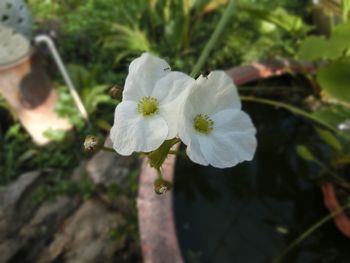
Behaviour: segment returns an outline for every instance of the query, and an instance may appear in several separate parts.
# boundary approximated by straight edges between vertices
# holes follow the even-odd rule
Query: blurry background
[[[142,262],[136,205],[140,160],[137,156],[123,157],[106,152],[87,154],[83,152],[82,145],[86,135],[93,134],[103,138],[107,137],[118,100],[109,97],[109,89],[114,85],[123,86],[129,63],[143,52],[152,52],[167,60],[173,69],[190,73],[225,9],[228,1],[221,0],[26,0],[32,15],[33,35],[45,34],[51,37],[55,43],[89,116],[89,122],[82,117],[48,49],[43,45],[36,45],[28,54],[30,69],[28,74],[43,78],[34,82],[26,81],[27,75],[11,73],[13,69],[23,73],[22,64],[0,66],[0,262]],[[349,60],[350,26],[347,20],[350,1],[335,1],[239,0],[229,21],[202,69],[203,74],[215,69],[228,69],[257,62],[273,65],[284,72],[281,76],[265,79],[262,75],[238,89],[241,95],[272,100],[262,105],[243,101],[244,109],[250,114],[257,128],[259,146],[254,160],[231,169],[221,170],[195,165],[180,154],[175,171],[175,189],[166,194],[174,194],[174,206],[177,235],[185,262],[235,262],[249,263],[270,262],[281,254],[285,248],[312,225],[328,214],[321,188],[327,183],[331,185],[338,207],[348,202],[349,188],[347,184],[350,159],[349,142],[350,64]],[[349,227],[337,229],[332,219],[293,249],[281,262],[350,262]],[[47,124],[43,144],[33,140],[39,124]],[[16,87],[15,103],[6,97],[16,76],[23,78]],[[14,7],[1,0],[4,10]],[[8,18],[3,12],[0,23],[5,24]],[[0,40],[0,47],[5,51],[6,39]],[[51,127],[48,120],[53,120],[59,127]],[[307,112],[300,119],[298,109]],[[62,125],[57,124],[59,116]]]

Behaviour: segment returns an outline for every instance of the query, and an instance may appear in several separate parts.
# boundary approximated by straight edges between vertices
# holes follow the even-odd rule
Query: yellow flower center
[[[194,119],[194,129],[199,132],[205,134],[209,134],[213,129],[214,121],[210,119],[208,115],[202,114],[198,114]]]
[[[157,99],[153,97],[147,96],[148,97],[144,97],[138,102],[137,109],[140,114],[146,117],[146,116],[150,116],[154,114],[158,111],[158,101]]]

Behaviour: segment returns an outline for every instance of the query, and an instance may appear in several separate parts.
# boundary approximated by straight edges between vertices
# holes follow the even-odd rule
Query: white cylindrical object
[[[32,33],[32,20],[31,15],[26,5],[23,0],[0,0],[0,66],[7,66],[15,63],[22,59],[30,53],[30,41]]]
[[[35,38],[35,42],[38,43],[45,43],[48,47],[66,83],[78,109],[83,117],[87,120],[88,120],[88,114],[82,101],[81,100],[79,95],[75,88],[75,87],[70,78],[68,73],[58,52],[52,39],[46,35],[40,35],[36,37]]]

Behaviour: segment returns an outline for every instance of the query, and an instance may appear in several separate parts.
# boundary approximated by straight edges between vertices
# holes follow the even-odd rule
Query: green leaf
[[[350,135],[350,125],[349,123],[350,109],[340,105],[334,105],[328,107],[322,108],[312,113],[312,116],[317,119],[331,126],[345,134],[348,136]]]
[[[320,59],[323,55],[325,50],[327,49],[327,45],[326,40],[324,37],[315,36],[311,36],[306,38],[301,42],[298,53],[298,55],[301,59],[310,60],[315,60]]]
[[[323,108],[315,111],[311,114],[318,119],[323,120],[328,123],[334,127],[337,127],[338,124],[345,120],[346,116],[343,115],[342,112],[339,111],[338,107],[326,107],[328,108]]]
[[[38,151],[33,149],[29,149],[19,156],[16,162],[18,163],[16,164],[20,164],[25,162],[29,160],[30,159],[34,158],[34,156],[38,154]]]
[[[159,169],[168,155],[169,152],[172,146],[178,142],[178,139],[174,138],[175,139],[172,139],[164,141],[162,145],[157,149],[149,153],[148,157],[149,159],[150,166],[156,169]]]
[[[333,60],[341,57],[344,53],[344,51],[350,47],[350,23],[343,23],[334,27],[332,31],[331,38],[327,39],[321,36],[310,36],[305,38],[301,43],[299,48],[298,55],[300,58],[308,60],[329,59]]]
[[[329,131],[324,129],[318,128],[316,128],[316,131],[322,140],[335,150],[335,151],[340,153],[342,150],[342,146],[339,140]]]
[[[281,8],[277,8],[273,10],[267,9],[258,8],[251,5],[242,4],[238,4],[239,9],[246,12],[250,14],[255,18],[267,21],[271,23],[292,34],[304,34],[308,32],[311,28],[310,26],[306,25],[303,21],[301,17],[290,14],[285,9]]]
[[[329,47],[340,53],[339,54],[338,57],[342,56],[345,50],[349,48],[350,46],[350,24],[349,22],[347,23],[343,23],[339,24],[332,29],[332,32],[331,37],[329,40],[330,44]]]
[[[332,34],[331,38],[342,39],[345,46],[349,46],[350,42],[350,22],[346,22],[348,23],[341,23],[335,26],[332,30]]]
[[[344,51],[347,46],[343,43],[342,37],[338,37],[328,40],[321,36],[309,36],[302,41],[299,48],[298,55],[301,59],[309,60],[328,59],[336,59],[342,56]]]
[[[297,153],[303,160],[307,161],[312,162],[316,160],[314,156],[309,150],[306,146],[302,145],[298,145],[296,148]]]
[[[68,72],[72,80],[72,81],[77,89],[80,90],[84,88],[86,84],[85,81],[88,77],[89,76],[89,72],[83,67],[75,64],[68,64],[67,67]]]
[[[66,131],[62,130],[54,130],[51,128],[49,128],[43,133],[44,137],[45,137],[51,140],[61,142],[65,139],[66,135]]]
[[[341,1],[342,7],[342,17],[343,21],[347,21],[350,9],[350,0],[343,0]]]
[[[328,94],[335,98],[346,102],[350,102],[350,63],[347,61],[336,61],[325,66],[319,69],[317,73],[317,78],[318,82],[323,90]]]
[[[103,48],[111,48],[116,49],[121,52],[118,56],[117,54],[118,59],[114,59],[118,62],[125,57],[120,55],[121,54],[127,55],[129,54],[137,54],[151,50],[151,44],[148,39],[146,33],[142,31],[137,27],[133,28],[117,23],[113,23],[112,26],[113,34],[115,35],[103,39]]]

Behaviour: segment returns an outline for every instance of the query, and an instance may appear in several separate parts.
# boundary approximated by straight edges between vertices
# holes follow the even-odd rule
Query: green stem
[[[172,146],[182,141],[180,140],[182,139],[177,138],[175,138],[172,144]]]
[[[347,22],[348,16],[348,14],[350,10],[350,1],[348,0],[344,0],[340,1],[343,3],[341,3],[342,9],[342,17],[343,23]]]
[[[285,249],[283,251],[279,256],[272,261],[272,263],[277,263],[282,262],[281,260],[293,249],[303,241],[315,231],[332,219],[336,216],[343,212],[345,209],[349,207],[349,204],[346,204],[338,209],[332,213],[322,218],[305,231],[296,239]]]
[[[303,117],[316,123],[327,128],[339,136],[347,140],[348,141],[350,141],[350,137],[341,131],[320,119],[317,118],[311,114],[294,106],[281,102],[268,99],[252,97],[248,96],[241,96],[241,100],[255,102],[263,104],[282,108],[287,110],[293,113]]]
[[[162,145],[157,149],[149,153],[148,156],[150,166],[156,169],[159,169],[163,164],[171,149],[176,143],[180,142],[180,139],[178,138],[174,138],[169,140],[164,141]]]
[[[191,73],[191,77],[196,77],[200,71],[204,64],[206,60],[222,32],[228,21],[235,7],[234,0],[230,0],[230,2],[227,8],[223,14],[213,33],[210,38],[203,50],[200,56]]]
[[[101,150],[109,152],[111,152],[115,153],[115,150],[112,148],[108,148],[110,147],[103,146],[101,149]]]
[[[183,40],[183,49],[186,50],[187,50],[190,44],[189,37],[190,37],[189,33],[191,16],[190,4],[190,0],[183,0],[183,9],[184,21]]]
[[[163,178],[163,176],[161,172],[160,168],[158,168],[156,169],[157,173],[157,179],[156,180],[164,179]]]

